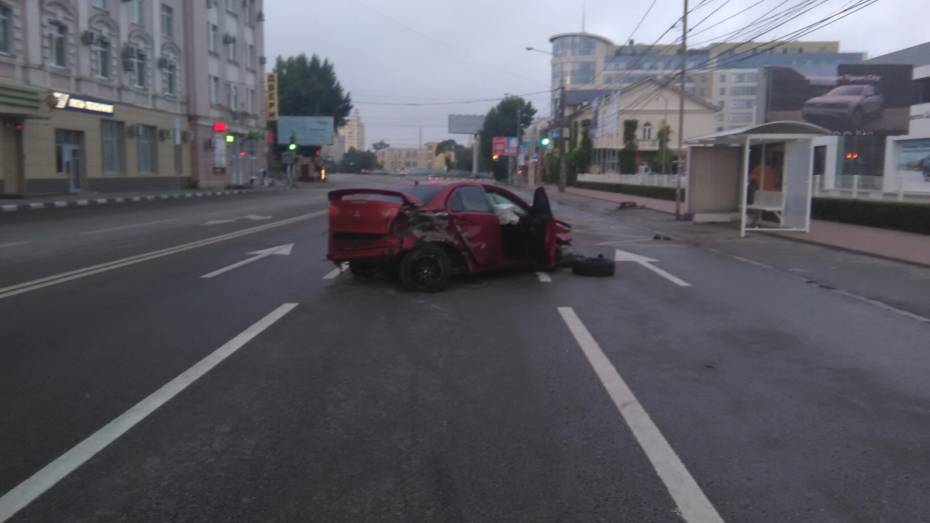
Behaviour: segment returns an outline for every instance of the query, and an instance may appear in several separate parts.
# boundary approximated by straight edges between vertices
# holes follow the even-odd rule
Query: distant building
[[[417,169],[431,169],[433,165],[434,155],[433,149],[426,147],[421,148],[391,148],[383,149],[377,152],[377,156],[378,162],[384,170],[394,173],[398,173],[402,171],[409,171]]]
[[[345,152],[353,148],[359,151],[366,151],[365,136],[365,128],[360,115],[358,109],[355,109],[348,118],[345,125],[338,130],[338,134],[345,138]]]
[[[727,42],[688,50],[688,72],[684,86],[687,92],[716,104],[721,110],[717,115],[715,128],[722,129],[747,126],[758,122],[756,103],[760,68],[775,65],[794,67],[804,74],[817,75],[835,75],[839,63],[858,63],[865,56],[861,53],[839,53],[839,42]],[[553,114],[556,114],[561,91],[564,86],[566,108],[575,107],[610,92],[650,79],[671,81],[670,85],[677,88],[681,83],[674,77],[680,72],[682,63],[678,45],[648,45],[631,42],[625,45],[618,45],[604,37],[588,33],[565,33],[552,36],[552,64]],[[744,56],[733,56],[743,52],[751,53]]]

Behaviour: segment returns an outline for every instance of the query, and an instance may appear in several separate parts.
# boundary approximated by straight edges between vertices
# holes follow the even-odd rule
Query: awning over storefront
[[[27,118],[48,118],[47,111],[44,111],[43,98],[47,94],[44,90],[13,81],[7,80],[0,80],[0,116]]]

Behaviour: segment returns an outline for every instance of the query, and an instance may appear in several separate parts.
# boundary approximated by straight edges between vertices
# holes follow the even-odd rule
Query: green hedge
[[[593,182],[578,182],[573,185],[578,188],[598,190],[615,193],[619,193],[671,201],[675,201],[675,188],[671,187],[661,187],[621,184],[612,184]],[[682,191],[683,199],[686,191],[683,187]]]
[[[812,218],[821,220],[867,226],[930,235],[930,204],[920,204],[884,201],[874,201],[828,198],[814,198],[812,209]]]

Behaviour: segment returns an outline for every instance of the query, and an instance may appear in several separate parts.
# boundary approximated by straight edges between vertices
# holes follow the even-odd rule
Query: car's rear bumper
[[[327,259],[335,263],[362,260],[377,260],[393,258],[399,255],[402,250],[402,243],[400,239],[395,237],[383,237],[385,238],[362,242],[355,241],[350,242],[335,240],[331,240]]]

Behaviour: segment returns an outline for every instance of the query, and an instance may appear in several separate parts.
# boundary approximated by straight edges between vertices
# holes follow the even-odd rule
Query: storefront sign
[[[53,92],[51,96],[54,98],[54,108],[59,109],[100,115],[113,116],[115,112],[115,108],[114,104],[106,101],[84,97],[80,97],[60,92]]]

